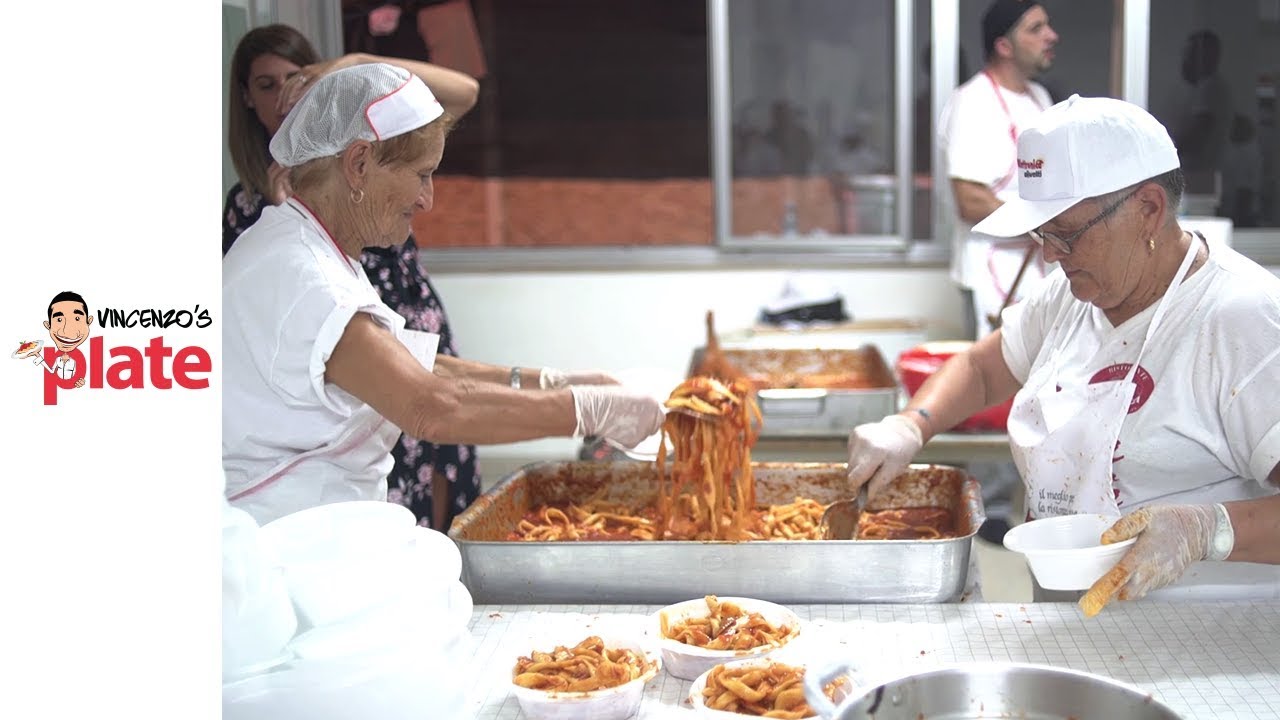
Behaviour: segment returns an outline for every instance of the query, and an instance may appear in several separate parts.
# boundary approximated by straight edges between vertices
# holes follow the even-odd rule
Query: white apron
[[[1026,506],[1029,517],[1040,518],[1079,513],[1095,513],[1120,517],[1113,486],[1112,457],[1136,387],[1133,381],[1147,343],[1163,319],[1172,296],[1184,280],[1199,248],[1199,240],[1193,240],[1176,275],[1155,309],[1142,346],[1123,381],[1058,387],[1060,349],[1055,349],[1048,362],[1032,373],[1014,400],[1007,426],[1012,456],[1026,487]],[[1193,564],[1179,581],[1169,587],[1149,593],[1148,597],[1163,599],[1183,598],[1200,600],[1280,597],[1280,566],[1202,561]]]

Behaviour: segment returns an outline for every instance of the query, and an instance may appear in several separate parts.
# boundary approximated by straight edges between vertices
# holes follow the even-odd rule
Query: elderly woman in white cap
[[[1114,99],[1073,97],[1048,109],[1018,140],[1019,194],[974,229],[1003,238],[1027,234],[1041,244],[1045,260],[1061,266],[1034,295],[1004,311],[1002,327],[947,363],[913,398],[903,412],[854,429],[849,440],[849,473],[855,489],[867,481],[872,495],[904,468],[926,440],[980,409],[1015,397],[1008,428],[1012,453],[1026,486],[1030,518],[1099,512],[1120,518],[1102,538],[1104,543],[1138,538],[1116,567],[1079,600],[1090,616],[1114,598],[1135,599],[1163,587],[1160,597],[1224,598],[1280,596],[1280,279],[1220,242],[1181,229],[1175,217],[1184,185],[1176,149],[1165,128],[1140,107]]]
[[[261,220],[242,235],[223,260],[224,329],[223,460],[229,501],[262,523],[323,502],[385,498],[392,443],[403,433],[441,443],[506,443],[550,436],[597,435],[631,447],[658,430],[664,416],[658,399],[615,385],[562,385],[574,375],[543,369],[494,367],[435,353],[437,336],[405,329],[405,320],[382,303],[359,263],[361,249],[399,244],[408,235],[412,213],[432,207],[432,174],[442,158],[448,119],[422,80],[388,64],[367,64],[336,71],[319,79],[288,115],[269,145],[276,162],[292,169],[293,196],[280,206],[265,208]],[[608,381],[601,373],[581,373],[583,380]]]

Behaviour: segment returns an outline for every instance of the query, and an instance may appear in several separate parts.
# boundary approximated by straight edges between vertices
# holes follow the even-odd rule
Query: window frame
[[[731,150],[732,118],[729,0],[707,0],[711,83],[712,170],[715,245],[727,251],[765,252],[772,255],[799,252],[843,252],[855,256],[905,256],[913,242],[911,235],[914,195],[910,168],[914,167],[913,58],[914,0],[894,0],[894,113],[898,121],[895,125],[894,203],[895,225],[900,231],[893,234],[828,235],[824,238],[771,236],[765,237],[741,237],[732,235],[732,154]]]
[[[937,144],[933,143],[932,239],[911,239],[913,204],[912,173],[902,171],[913,166],[913,35],[916,22],[914,0],[894,0],[895,38],[894,104],[897,119],[895,178],[897,234],[775,240],[730,237],[732,212],[731,199],[728,9],[729,0],[706,0],[708,27],[709,106],[711,133],[714,236],[710,245],[674,247],[473,248],[423,249],[421,254],[433,272],[586,270],[625,271],[648,269],[692,269],[772,267],[857,268],[918,268],[948,265],[954,221],[944,199],[947,183]],[[1148,105],[1151,0],[1117,0],[1122,19],[1121,98],[1144,107]],[[341,0],[312,5],[304,0],[245,0],[251,27],[279,20],[310,27],[327,57],[339,53]],[[940,108],[960,81],[956,61],[959,43],[959,0],[931,0],[932,81],[931,92],[934,108]],[[1233,247],[1262,265],[1280,266],[1280,228],[1233,229]]]

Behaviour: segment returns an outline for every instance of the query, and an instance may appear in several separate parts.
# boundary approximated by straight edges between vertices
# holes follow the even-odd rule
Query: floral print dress
[[[453,518],[478,498],[480,485],[474,445],[439,445],[402,435],[392,449],[394,464],[388,478],[388,501],[401,504],[413,511],[420,526],[433,527],[433,486],[436,476],[449,483],[449,502],[443,527],[435,529],[446,532]],[[446,313],[428,277],[421,269],[416,242],[411,236],[400,247],[365,249],[361,259],[369,278],[384,303],[405,318],[407,328],[440,335],[438,353],[457,356]],[[246,192],[238,182],[228,193],[224,211],[223,254],[227,252],[237,237],[260,217],[264,201],[260,194]]]

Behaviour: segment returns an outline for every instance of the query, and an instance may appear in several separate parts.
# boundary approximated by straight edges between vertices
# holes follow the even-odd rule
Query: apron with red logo
[[[1008,423],[1011,451],[1026,488],[1026,505],[1030,519],[1079,513],[1096,513],[1120,517],[1113,482],[1113,455],[1123,422],[1127,416],[1136,386],[1134,379],[1147,344],[1164,317],[1173,294],[1186,277],[1200,243],[1193,240],[1174,279],[1155,309],[1141,349],[1122,380],[1058,388],[1060,350],[1055,350],[1049,362],[1033,372],[1014,400]],[[1251,563],[1201,561],[1192,564],[1177,583],[1147,594],[1149,598],[1167,600],[1280,599],[1280,566]]]

